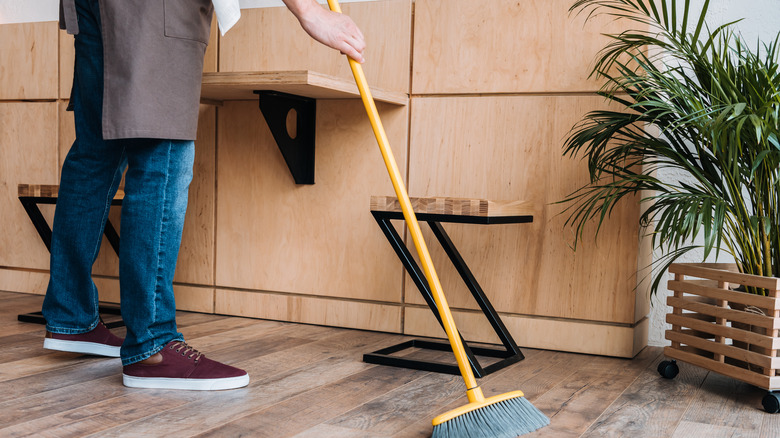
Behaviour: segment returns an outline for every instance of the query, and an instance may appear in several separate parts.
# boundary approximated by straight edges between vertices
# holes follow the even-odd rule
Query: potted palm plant
[[[601,93],[615,109],[590,112],[574,127],[564,146],[564,155],[583,158],[588,164],[591,182],[562,201],[567,204],[568,223],[577,230],[576,239],[581,241],[586,225],[594,220],[600,226],[618,202],[638,196],[643,207],[639,225],[651,239],[654,250],[662,255],[653,269],[651,291],[656,293],[665,270],[675,275],[667,287],[675,293],[666,300],[673,310],[666,320],[673,326],[665,335],[673,344],[664,351],[667,357],[683,360],[770,390],[763,403],[768,411],[780,411],[780,397],[770,391],[780,390],[779,360],[780,298],[780,137],[780,35],[772,41],[751,46],[732,30],[732,23],[709,29],[706,23],[709,0],[695,12],[688,1],[662,0],[578,0],[570,10],[587,13],[588,18],[604,14],[632,23],[636,29],[609,36],[611,41],[598,56],[593,73],[606,81]],[[736,264],[675,264],[681,256],[699,248],[705,257],[727,253]],[[658,370],[672,378],[677,365],[665,361]],[[674,181],[658,175],[670,172],[681,176]]]

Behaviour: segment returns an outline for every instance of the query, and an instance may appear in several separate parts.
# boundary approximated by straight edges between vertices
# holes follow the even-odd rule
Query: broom
[[[448,338],[467,389],[468,404],[436,417],[433,421],[433,437],[515,437],[538,429],[549,424],[549,419],[529,402],[520,390],[486,398],[477,384],[457,330],[415,215],[400,173],[390,148],[389,143],[361,66],[355,60],[348,58],[355,79],[402,210],[405,221],[408,227],[418,254],[422,262],[424,272],[431,289]],[[333,12],[342,13],[338,0],[328,0],[329,7]]]

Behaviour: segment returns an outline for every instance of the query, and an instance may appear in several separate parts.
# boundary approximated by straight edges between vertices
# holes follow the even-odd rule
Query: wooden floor
[[[179,326],[188,341],[211,357],[248,370],[252,381],[247,389],[213,392],[128,389],[122,386],[120,361],[42,350],[43,326],[16,322],[16,314],[39,309],[43,297],[0,292],[0,437],[34,436],[39,437],[209,436],[218,437],[429,437],[432,417],[465,403],[464,386],[459,377],[365,364],[360,355],[404,340],[403,336],[184,312],[178,316]],[[676,380],[663,380],[654,369],[663,358],[661,348],[648,348],[631,360],[525,349],[526,360],[479,380],[487,396],[521,388],[529,400],[551,418],[551,425],[527,437],[780,437],[780,416],[761,411],[762,390],[683,363]]]

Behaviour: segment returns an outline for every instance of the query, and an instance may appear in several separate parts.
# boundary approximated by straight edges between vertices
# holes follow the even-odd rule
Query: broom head
[[[433,421],[433,429],[432,438],[458,438],[462,437],[477,438],[497,438],[502,437],[511,438],[534,431],[549,424],[549,419],[540,411],[524,398],[524,394],[519,390],[473,402],[436,417]]]

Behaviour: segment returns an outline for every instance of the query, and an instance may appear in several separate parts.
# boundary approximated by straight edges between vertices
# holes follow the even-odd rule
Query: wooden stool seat
[[[499,201],[480,199],[441,197],[428,197],[424,198],[412,197],[410,200],[415,213],[467,216],[492,217],[533,215],[533,204],[527,201]],[[400,203],[395,196],[371,196],[370,211],[402,212]]]
[[[441,197],[410,198],[417,219],[428,224],[501,341],[505,349],[471,347],[461,338],[463,345],[475,376],[481,377],[524,359],[523,355],[443,227],[441,222],[479,224],[486,225],[527,223],[533,221],[534,204],[526,201],[494,201],[490,200]],[[370,205],[372,214],[439,323],[443,326],[433,295],[423,272],[390,221],[404,218],[398,199],[392,196],[372,196]],[[415,339],[364,355],[364,362],[459,375],[460,371],[457,366],[445,363],[410,359],[392,354],[410,348],[416,348],[451,351],[450,343]],[[481,366],[476,356],[485,356],[501,359],[485,367]]]
[[[47,249],[51,251],[52,230],[39,209],[39,204],[56,204],[58,196],[59,185],[28,184],[18,184],[18,197]],[[119,235],[109,219],[105,225],[104,233],[109,243],[118,256],[119,253]],[[20,322],[29,322],[42,324],[46,323],[40,312],[17,315]],[[120,314],[118,306],[100,304],[99,309],[100,313]],[[125,194],[122,190],[118,190],[111,203],[113,205],[121,205]],[[109,328],[120,327],[125,324],[121,320],[104,324]]]
[[[26,184],[18,184],[18,198],[29,198],[52,199],[56,201],[57,197],[58,197],[59,185]],[[120,205],[124,197],[124,192],[120,188],[114,197],[114,201],[119,201],[118,205]]]

